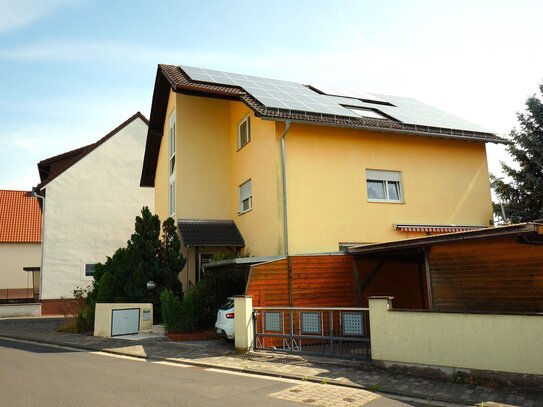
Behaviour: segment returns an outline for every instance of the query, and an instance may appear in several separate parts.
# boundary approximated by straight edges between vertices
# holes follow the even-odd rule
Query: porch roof
[[[245,247],[245,242],[239,230],[233,220],[212,220],[190,219],[180,219],[178,224],[182,239],[186,247]]]

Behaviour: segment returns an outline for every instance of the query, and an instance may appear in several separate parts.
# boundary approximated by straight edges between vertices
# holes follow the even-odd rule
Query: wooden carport
[[[369,295],[390,295],[395,297],[394,303],[397,308],[419,308],[440,311],[539,312],[543,312],[543,224],[527,223],[440,235],[355,247],[348,250],[354,256],[355,272],[360,282],[358,295],[364,304]]]

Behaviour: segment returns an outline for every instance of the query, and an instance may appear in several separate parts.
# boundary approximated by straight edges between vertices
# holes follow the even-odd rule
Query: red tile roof
[[[0,190],[0,242],[18,243],[20,242],[35,243],[39,243],[41,239],[42,215],[37,198],[30,197],[28,191]]]

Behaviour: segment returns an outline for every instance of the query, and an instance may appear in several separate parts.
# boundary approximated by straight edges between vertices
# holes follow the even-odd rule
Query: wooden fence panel
[[[429,256],[434,306],[436,310],[470,311],[543,312],[543,245],[519,244],[515,238],[508,237],[482,241],[460,242],[432,247]]]

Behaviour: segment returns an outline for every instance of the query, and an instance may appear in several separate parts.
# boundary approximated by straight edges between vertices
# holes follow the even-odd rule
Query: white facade
[[[137,117],[127,125],[44,186],[45,196],[42,285],[41,299],[73,298],[73,289],[88,287],[92,282],[92,276],[85,276],[85,265],[103,262],[119,248],[124,247],[134,231],[135,217],[141,214],[142,207],[147,206],[154,213],[154,189],[139,187],[148,126],[141,118]]]

